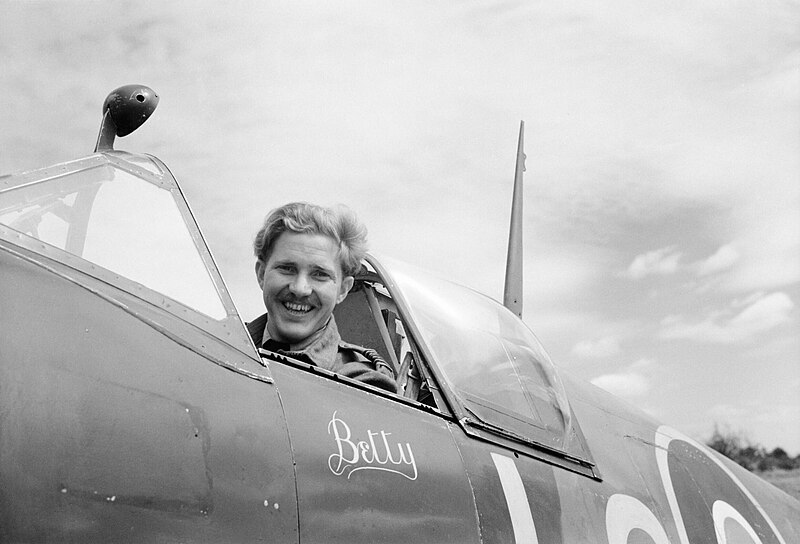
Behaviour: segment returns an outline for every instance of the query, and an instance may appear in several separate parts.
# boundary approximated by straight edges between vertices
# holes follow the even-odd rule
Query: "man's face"
[[[278,237],[267,261],[257,260],[256,273],[269,317],[267,325],[270,337],[277,341],[298,344],[322,328],[330,317],[335,306],[345,298],[353,284],[353,277],[344,276],[339,262],[336,242],[326,235],[285,232]]]

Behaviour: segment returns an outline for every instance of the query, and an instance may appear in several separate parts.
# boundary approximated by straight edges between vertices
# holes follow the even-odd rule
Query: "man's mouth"
[[[284,301],[283,306],[291,313],[297,315],[304,315],[312,310],[312,306],[308,304],[304,304],[288,301]]]

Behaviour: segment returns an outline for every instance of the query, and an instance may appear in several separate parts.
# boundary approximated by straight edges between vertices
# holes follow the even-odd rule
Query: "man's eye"
[[[278,265],[275,267],[279,272],[284,273],[293,273],[294,269],[295,268],[289,265]]]
[[[321,279],[327,279],[332,278],[330,274],[324,271],[316,271],[312,274],[314,278]]]

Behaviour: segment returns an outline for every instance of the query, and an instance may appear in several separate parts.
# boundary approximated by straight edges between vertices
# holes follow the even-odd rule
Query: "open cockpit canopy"
[[[562,382],[549,356],[539,341],[521,320],[498,302],[471,289],[434,276],[407,264],[381,257],[381,262],[408,310],[421,347],[431,359],[430,363],[464,409],[466,420],[480,427],[542,447],[546,450],[591,464],[584,438],[574,417]]]

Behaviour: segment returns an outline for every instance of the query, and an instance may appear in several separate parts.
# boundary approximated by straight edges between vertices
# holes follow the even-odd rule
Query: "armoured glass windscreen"
[[[519,319],[497,302],[470,289],[430,275],[404,264],[390,261],[388,269],[407,301],[414,321],[446,380],[463,402],[466,408],[481,420],[561,451],[569,449],[571,414],[564,388],[549,357],[537,339]]]
[[[0,193],[0,223],[79,257],[167,296],[215,319],[225,319],[226,311],[170,190],[148,182],[112,165],[104,164],[57,177],[19,186]]]

